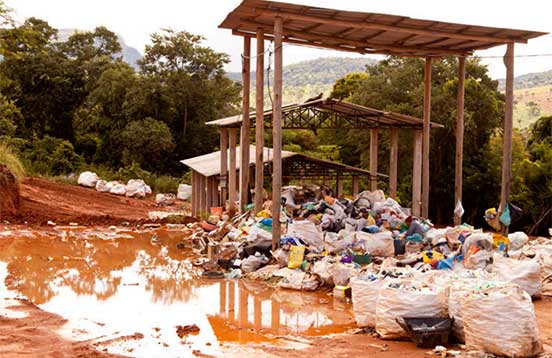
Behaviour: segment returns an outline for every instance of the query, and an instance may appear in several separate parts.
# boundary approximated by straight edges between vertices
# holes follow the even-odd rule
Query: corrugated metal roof
[[[204,176],[208,177],[220,174],[220,162],[221,152],[219,151],[218,151],[192,158],[181,160],[183,164],[198,172]],[[273,149],[265,147],[263,153],[263,162],[266,163],[272,161],[273,157]],[[256,147],[252,144],[250,147],[250,165],[254,165],[256,156]],[[289,151],[282,151],[282,159],[291,157],[297,154]],[[240,160],[237,160],[236,167],[238,170],[240,167]],[[236,146],[236,152],[240,154],[240,147]]]
[[[181,160],[181,163],[189,167],[193,170],[207,177],[216,175],[220,175],[220,151],[210,153],[192,158]],[[369,171],[340,163],[313,157],[298,153],[282,150],[282,160],[291,159],[315,163],[321,166],[338,170],[355,173],[361,175],[370,175]],[[273,158],[273,149],[265,147],[264,149],[263,162],[266,163],[271,162]],[[250,166],[255,165],[256,149],[254,145],[250,145]],[[240,161],[237,159],[236,168],[239,169],[240,165]],[[383,177],[387,177],[387,175],[377,173],[377,175]],[[237,153],[241,152],[238,145],[236,148]]]
[[[476,50],[486,49],[511,42],[525,43],[530,39],[547,34],[542,32],[469,25],[419,19],[402,16],[321,8],[304,5],[262,0],[244,0],[237,8],[230,12],[219,27],[233,30],[234,34],[244,36],[254,36],[258,29],[262,30],[267,40],[273,39],[274,20],[277,15],[284,19],[283,42],[369,54],[373,53],[403,56],[421,56],[470,55]]]

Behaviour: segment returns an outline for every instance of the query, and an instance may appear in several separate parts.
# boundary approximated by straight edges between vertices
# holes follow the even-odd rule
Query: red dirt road
[[[14,217],[7,217],[2,219],[9,219],[13,222],[44,225],[50,220],[58,224],[66,224],[73,222],[83,225],[102,225],[119,224],[124,221],[135,223],[142,221],[148,221],[148,211],[158,210],[153,198],[136,199],[105,193],[101,193],[92,188],[86,188],[80,186],[56,183],[42,178],[25,178],[20,186],[21,201],[19,213]]]

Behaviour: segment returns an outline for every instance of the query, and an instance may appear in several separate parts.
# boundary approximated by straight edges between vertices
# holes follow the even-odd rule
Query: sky
[[[86,30],[102,25],[121,35],[127,44],[143,52],[151,34],[165,28],[187,31],[205,36],[205,44],[220,52],[224,52],[230,55],[231,63],[226,66],[228,71],[240,71],[241,65],[240,56],[243,44],[242,38],[232,35],[230,30],[219,29],[218,26],[229,12],[239,4],[241,0],[48,0],[5,0],[6,4],[15,11],[15,18],[20,21],[32,16],[42,18],[57,28],[75,28]],[[387,0],[383,1],[365,0],[285,0],[294,3],[346,10],[384,13],[417,18],[486,26],[514,28],[552,33],[552,22],[549,17],[552,12],[552,1],[546,0],[465,0],[461,1],[439,0]],[[530,40],[528,44],[516,44],[516,55],[550,54],[550,56],[528,57],[517,57],[515,64],[515,75],[552,70],[552,35]],[[332,56],[359,57],[349,53],[317,49],[291,45],[284,47],[284,65],[306,60]],[[501,58],[484,58],[483,62],[488,65],[491,77],[496,78],[505,78],[505,68]],[[506,47],[499,47],[475,53],[480,56],[503,56]]]

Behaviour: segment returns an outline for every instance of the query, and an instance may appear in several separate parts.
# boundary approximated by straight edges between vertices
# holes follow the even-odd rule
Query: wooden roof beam
[[[382,44],[376,44],[355,40],[351,40],[339,37],[334,37],[331,35],[325,35],[284,28],[284,34],[287,36],[291,36],[312,41],[317,41],[322,43],[326,43],[329,41],[334,41],[338,43],[364,49],[364,50],[369,49],[367,52],[371,49],[373,53],[383,50],[399,53],[408,53],[417,54],[425,56],[429,54],[438,55],[467,55],[465,51],[448,50],[448,49],[421,48],[418,46],[393,46]],[[240,24],[257,28],[262,28],[266,33],[271,33],[272,29],[265,24],[247,20],[242,20]]]
[[[505,38],[481,35],[470,35],[462,33],[457,33],[438,30],[421,29],[408,27],[373,23],[357,22],[334,19],[326,18],[315,16],[304,15],[281,11],[277,11],[268,9],[262,9],[256,8],[256,14],[268,16],[272,17],[279,16],[289,19],[300,21],[311,22],[315,21],[320,23],[337,26],[346,27],[354,27],[359,29],[372,30],[380,30],[430,36],[439,36],[467,40],[471,40],[485,42],[496,42],[501,40],[505,42],[510,42],[527,43],[527,40],[516,38]]]

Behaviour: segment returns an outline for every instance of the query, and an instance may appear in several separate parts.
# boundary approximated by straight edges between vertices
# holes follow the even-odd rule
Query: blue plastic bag
[[[511,224],[511,219],[509,207],[510,206],[507,202],[506,205],[506,207],[500,216],[499,220],[503,225],[508,226]]]

